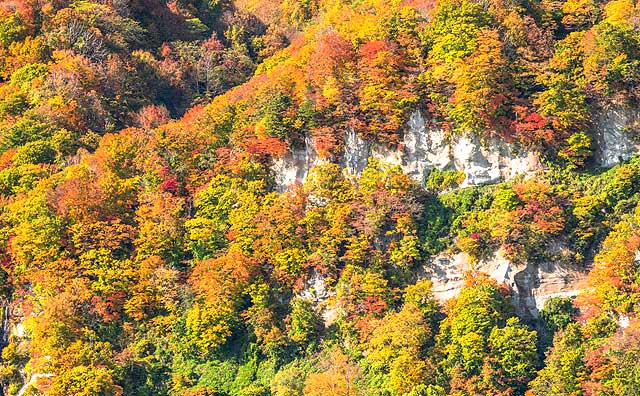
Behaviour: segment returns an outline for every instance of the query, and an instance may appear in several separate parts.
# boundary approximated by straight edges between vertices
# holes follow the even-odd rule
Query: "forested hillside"
[[[640,156],[640,38],[640,3],[635,0],[84,0],[4,0],[0,2],[0,372],[0,395],[101,396],[633,396],[640,392]],[[536,171],[515,169],[487,182],[471,181],[455,160],[442,166],[420,163],[429,172],[407,175],[406,158],[392,163],[374,155],[356,171],[350,171],[352,145],[374,144],[380,152],[404,152],[416,119],[423,120],[420,138],[455,142],[465,138],[484,148],[530,154],[538,159]],[[291,180],[282,177],[280,163],[301,150],[313,160]],[[435,257],[465,257],[464,276],[454,279]],[[540,281],[550,264],[565,271],[551,274],[563,288],[542,295]],[[478,270],[497,255],[508,264],[504,279]],[[443,297],[434,281],[457,281]],[[443,143],[440,155],[459,158]],[[583,274],[584,282],[574,282],[570,274]],[[519,301],[530,301],[526,316]]]

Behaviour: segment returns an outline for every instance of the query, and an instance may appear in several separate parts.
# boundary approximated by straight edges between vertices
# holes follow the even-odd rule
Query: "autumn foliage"
[[[635,109],[640,95],[640,6],[637,1],[394,0],[128,1],[13,0],[0,2],[0,306],[0,394],[88,395],[298,396],[637,395],[640,220],[640,162],[635,158],[606,171],[592,169],[599,136],[595,121],[604,108]],[[346,136],[355,137],[374,156],[403,146],[407,122],[417,110],[449,143],[465,135],[483,142],[499,141],[540,154],[546,170],[491,186],[459,188],[465,176],[453,169],[433,170],[424,183],[412,179],[401,167],[372,157],[359,175],[344,170]],[[457,296],[441,302],[450,291],[426,278],[446,277],[433,266],[437,255],[466,257],[471,269],[500,253],[517,279],[538,273],[551,263],[587,276],[588,288],[575,299],[559,296],[542,304],[537,295],[523,295],[517,284],[506,285],[471,270]],[[302,164],[294,186],[276,184],[276,166],[286,160]],[[537,305],[528,316],[513,310],[512,301]],[[631,135],[638,126],[631,123],[622,133]]]

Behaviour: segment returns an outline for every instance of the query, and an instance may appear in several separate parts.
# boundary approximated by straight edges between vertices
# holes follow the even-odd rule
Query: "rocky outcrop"
[[[324,277],[315,271],[314,270],[310,277],[306,281],[302,290],[298,293],[297,297],[307,299],[317,304],[326,300],[330,296],[330,292]]]
[[[296,297],[306,299],[312,302],[320,314],[325,327],[331,326],[339,316],[339,311],[337,306],[331,303],[332,298],[335,297],[335,291],[329,288],[326,282],[325,277],[314,270],[310,277],[306,281],[302,290],[298,293]]]
[[[430,170],[436,168],[442,170],[454,169],[462,172],[466,175],[462,187],[496,183],[513,178],[518,175],[533,173],[542,167],[537,154],[521,148],[497,138],[488,138],[481,140],[478,136],[466,135],[455,137],[448,137],[444,130],[425,119],[421,111],[417,110],[411,114],[399,145],[393,149],[363,139],[352,129],[344,135],[344,150],[341,158],[336,159],[348,174],[359,175],[367,164],[370,157],[376,158],[385,162],[401,166],[405,172],[419,182],[423,183]],[[640,151],[640,109],[614,105],[596,112],[593,123],[594,157],[596,165],[603,167],[610,167],[628,159]],[[296,182],[303,182],[312,167],[326,161],[319,158],[316,152],[311,138],[307,137],[302,146],[292,148],[288,154],[274,161],[273,168],[278,189],[283,191]]]
[[[352,129],[346,133],[345,137],[343,159],[342,157],[341,165],[348,173],[353,175],[358,174],[366,167],[371,150],[371,146],[370,142],[364,140]]]
[[[0,316],[1,320],[0,329],[0,350],[7,346],[9,338],[10,328],[10,300],[1,299],[2,303],[0,305]]]
[[[536,319],[546,300],[552,297],[561,297],[575,296],[586,287],[586,280],[587,270],[570,267],[558,261],[551,260],[540,263],[515,264],[506,258],[500,249],[491,257],[474,264],[466,253],[448,254],[441,254],[435,257],[420,271],[419,278],[429,278],[433,283],[434,296],[442,302],[457,296],[463,286],[465,273],[472,270],[487,273],[499,283],[508,285],[512,292],[512,301],[518,315],[524,318]]]
[[[602,167],[610,167],[628,159],[640,151],[640,111],[634,108],[619,106],[612,106],[597,113],[595,117],[593,130],[595,143],[595,160],[596,164]]]
[[[51,373],[34,373],[18,392],[16,396],[21,396],[27,393],[31,387],[37,386],[36,385],[40,379],[47,379],[55,376],[55,374]]]
[[[486,273],[498,283],[508,286],[511,291],[511,301],[519,317],[534,322],[537,318],[546,301],[553,297],[575,297],[587,287],[587,279],[588,269],[572,267],[552,257],[560,257],[564,247],[558,243],[548,249],[550,260],[538,263],[517,264],[509,260],[500,249],[490,257],[474,264],[466,253],[442,253],[434,257],[417,271],[416,279],[430,279],[434,285],[432,289],[435,299],[441,302],[457,297],[464,285],[467,272],[474,271]],[[340,309],[335,303],[335,291],[327,285],[323,276],[314,272],[305,283],[304,287],[297,297],[310,300],[319,312],[326,327],[330,326],[340,314]]]
[[[536,153],[527,151],[495,138],[491,138],[482,143],[477,136],[464,136],[452,145],[454,168],[466,174],[462,187],[497,183],[514,177],[521,174],[530,174],[540,169],[541,164]]]
[[[353,175],[359,175],[367,165],[369,158],[376,158],[387,163],[401,166],[404,171],[422,184],[429,172],[435,168],[442,170],[455,169],[466,174],[462,186],[470,186],[494,183],[511,178],[519,174],[536,172],[541,166],[536,154],[523,150],[496,138],[491,138],[481,141],[477,136],[463,136],[456,138],[449,138],[443,129],[431,125],[423,116],[422,111],[415,111],[409,119],[401,141],[397,148],[392,149],[363,139],[353,130],[347,132],[344,137],[344,150],[341,158],[337,160],[346,172]],[[312,139],[306,138],[303,147],[293,147],[287,155],[274,161],[273,169],[278,190],[283,191],[296,182],[303,182],[311,167],[323,162],[313,148]]]
[[[279,192],[285,191],[291,186],[297,183],[302,183],[307,176],[310,169],[314,166],[324,162],[318,158],[317,153],[314,148],[314,144],[313,140],[310,136],[306,136],[302,145],[291,148],[289,152],[282,157],[275,159],[272,167],[275,177],[275,182]]]
[[[496,138],[491,138],[481,141],[479,137],[468,135],[450,139],[442,128],[431,127],[420,111],[415,111],[411,116],[404,132],[400,148],[393,150],[377,144],[368,144],[351,132],[347,135],[345,147],[343,167],[353,174],[358,174],[366,167],[368,157],[376,158],[387,163],[401,166],[405,172],[420,183],[424,183],[426,177],[432,169],[446,170],[454,169],[466,174],[462,187],[495,183],[509,179],[519,174],[531,173],[541,168],[537,155],[523,150]]]
[[[393,149],[362,139],[354,130],[346,132],[342,158],[336,159],[347,173],[358,176],[364,169],[370,158],[376,158],[384,162],[401,166],[405,173],[422,183],[433,168],[443,170],[455,169],[466,174],[462,187],[495,183],[523,174],[529,174],[542,168],[538,156],[496,138],[489,138],[482,141],[476,136],[448,137],[445,131],[428,123],[421,111],[416,111],[411,115],[399,146]],[[434,293],[439,300],[446,300],[458,294],[464,282],[464,274],[471,269],[488,273],[499,282],[507,284],[513,290],[513,301],[517,311],[523,317],[535,318],[547,299],[558,296],[573,296],[586,287],[586,271],[570,267],[557,260],[517,265],[511,262],[499,251],[492,257],[473,265],[465,253],[449,255],[442,254],[435,257],[423,269],[420,276],[430,278],[434,284]],[[594,120],[595,163],[603,167],[610,167],[630,158],[640,151],[640,111],[628,107],[612,106],[597,113]],[[279,188],[282,192],[295,182],[303,182],[310,168],[323,162],[314,151],[312,139],[306,138],[303,147],[295,148],[286,156],[276,161],[273,168]],[[303,296],[319,303],[331,297],[321,278],[315,276],[306,289],[310,294]],[[331,323],[336,313],[330,309],[325,309],[325,321]]]

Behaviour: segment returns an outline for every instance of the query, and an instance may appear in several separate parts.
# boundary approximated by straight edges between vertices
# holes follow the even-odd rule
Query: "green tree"
[[[553,297],[545,301],[543,309],[540,312],[540,318],[545,326],[552,334],[559,330],[566,328],[570,323],[574,322],[576,316],[578,311],[574,306],[571,298],[559,297]]]
[[[545,367],[539,371],[536,377],[530,384],[530,391],[533,396],[582,396],[584,392],[581,385],[587,378],[587,372],[584,360],[584,349],[580,327],[576,322],[568,325],[566,329],[557,333],[554,339],[554,343],[552,347],[547,353],[545,361]]]

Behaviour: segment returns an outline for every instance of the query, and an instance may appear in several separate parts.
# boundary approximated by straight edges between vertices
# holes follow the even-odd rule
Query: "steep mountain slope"
[[[18,0],[0,3],[0,269],[2,309],[0,380],[2,395],[385,395],[628,395],[637,393],[639,259],[640,165],[638,158],[640,55],[640,4],[633,0],[596,1],[344,0],[313,1],[137,0],[75,1]]]

